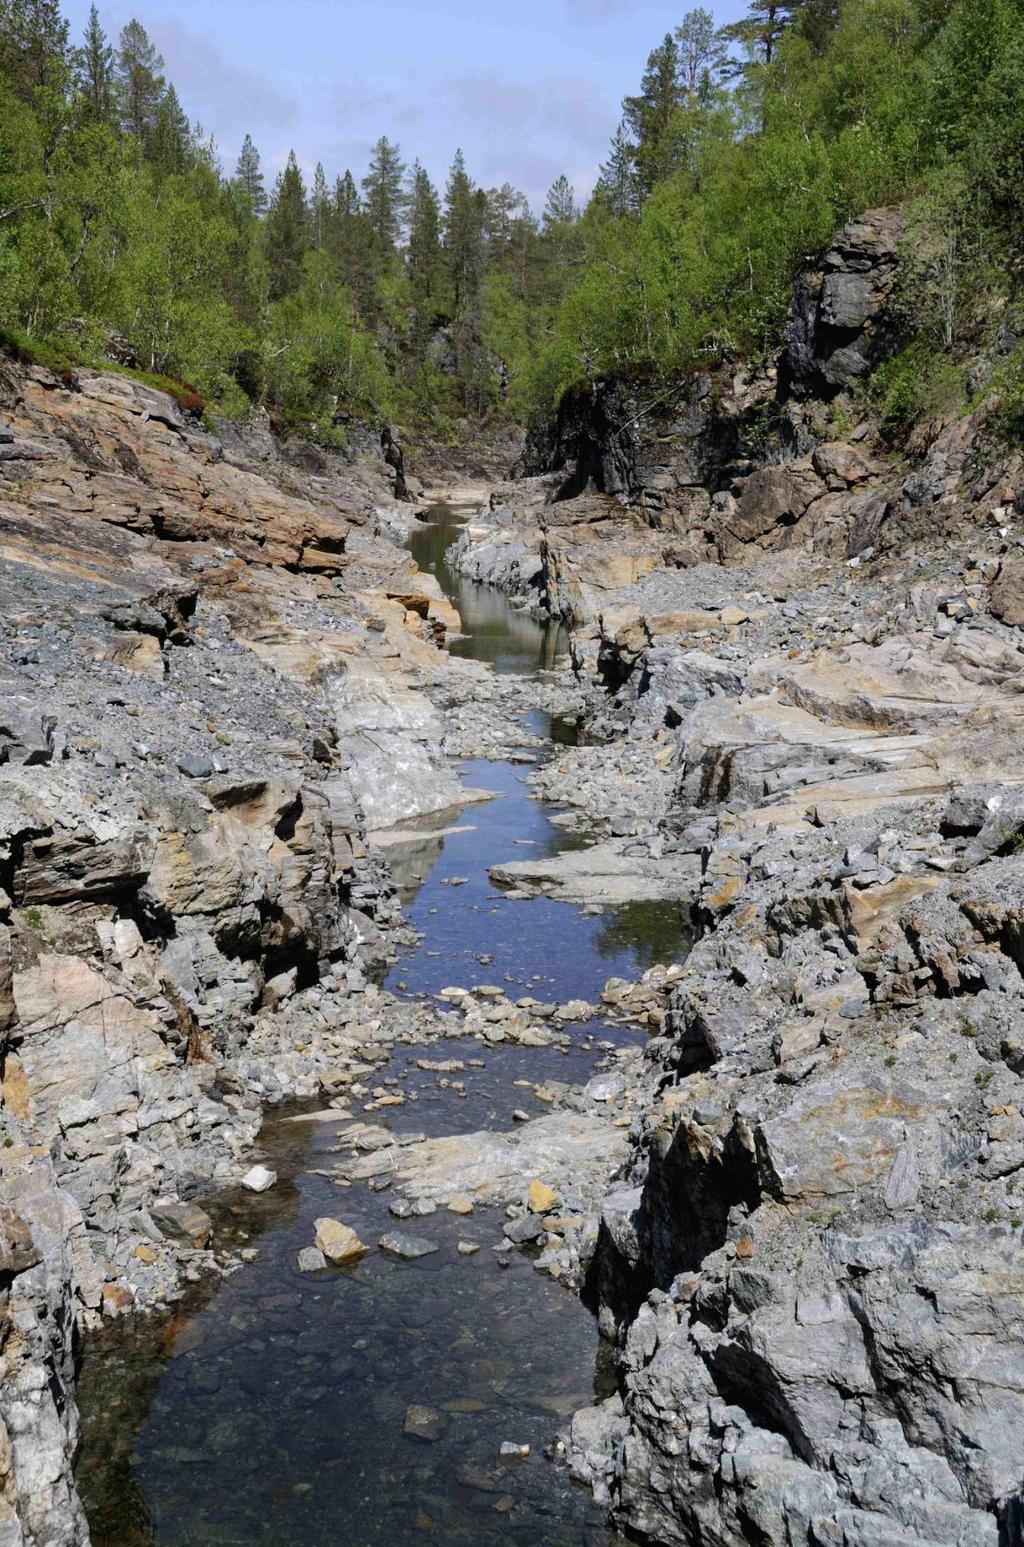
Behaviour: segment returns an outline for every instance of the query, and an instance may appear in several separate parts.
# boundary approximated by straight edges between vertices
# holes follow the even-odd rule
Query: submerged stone
[[[380,1238],[379,1246],[382,1251],[405,1260],[415,1260],[437,1252],[439,1248],[437,1244],[424,1238],[403,1232],[388,1232]]]
[[[447,1421],[443,1413],[434,1408],[418,1404],[412,1404],[406,1410],[403,1431],[408,1437],[427,1442],[434,1442],[441,1438],[447,1425]]]

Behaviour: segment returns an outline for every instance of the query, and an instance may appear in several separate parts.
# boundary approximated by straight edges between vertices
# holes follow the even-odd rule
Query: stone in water
[[[242,1179],[241,1184],[246,1189],[256,1193],[262,1193],[268,1190],[276,1183],[277,1173],[268,1167],[258,1164],[252,1167]]]
[[[382,1251],[406,1260],[414,1260],[437,1252],[439,1248],[436,1244],[424,1238],[403,1232],[387,1232],[380,1240],[379,1245]]]
[[[315,1245],[329,1261],[337,1265],[358,1261],[369,1250],[351,1227],[331,1218],[320,1218],[315,1221]]]

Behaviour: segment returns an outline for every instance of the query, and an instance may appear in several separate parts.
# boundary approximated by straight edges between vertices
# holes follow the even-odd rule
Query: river
[[[320,1214],[340,1216],[371,1243],[392,1227],[388,1194],[358,1185],[343,1193],[317,1170],[330,1166],[335,1129],[270,1115],[260,1140],[281,1180],[267,1195],[228,1192],[209,1202],[220,1242],[258,1247],[257,1259],[215,1289],[201,1285],[171,1312],[114,1326],[88,1342],[79,1387],[84,1436],[76,1473],[96,1547],[401,1547],[415,1543],[603,1547],[612,1540],[593,1501],[542,1454],[560,1420],[592,1400],[602,1363],[595,1326],[582,1305],[517,1253],[496,1255],[501,1217],[485,1209],[463,1219],[442,1211],[416,1224],[441,1250],[413,1264],[372,1252],[352,1271],[304,1277],[294,1265]],[[467,783],[494,791],[495,798],[460,815],[451,834],[405,855],[407,913],[422,939],[393,966],[385,985],[394,993],[434,994],[443,986],[495,982],[543,1000],[598,999],[607,976],[635,977],[656,959],[671,957],[681,940],[663,905],[595,916],[543,897],[514,901],[496,895],[487,878],[487,865],[529,852],[548,853],[577,840],[551,822],[549,809],[529,796],[521,762],[478,762],[463,765]],[[591,1025],[574,1031],[571,1049],[487,1046],[460,1077],[461,1090],[416,1067],[422,1049],[397,1046],[387,1070],[408,1099],[387,1118],[395,1132],[455,1133],[510,1126],[515,1108],[543,1109],[516,1081],[585,1081],[595,1069],[601,1037],[618,1042],[634,1033]],[[409,541],[419,567],[435,574],[463,617],[464,635],[451,648],[501,671],[528,676],[551,666],[566,642],[560,632],[512,608],[499,592],[458,578],[443,561],[464,514],[440,505]],[[430,1406],[441,1415],[430,1440],[403,1432],[411,1404]],[[530,1445],[529,1460],[502,1464],[497,1453],[503,1441]],[[465,1042],[432,1046],[430,1059],[468,1058]],[[560,732],[538,710],[527,717],[534,735]],[[459,1254],[459,1241],[480,1246],[476,1255]]]

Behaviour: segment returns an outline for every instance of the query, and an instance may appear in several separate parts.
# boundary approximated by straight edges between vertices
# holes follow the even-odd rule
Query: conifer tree
[[[487,207],[485,225],[485,236],[489,262],[500,264],[503,256],[514,242],[519,222],[529,213],[529,206],[524,194],[507,182],[500,187],[488,190],[486,195]]]
[[[454,303],[454,313],[457,318],[467,317],[475,310],[479,297],[483,240],[483,224],[486,211],[486,199],[481,207],[466,169],[463,153],[460,148],[456,153],[446,187],[444,226],[444,245]]]
[[[253,215],[262,215],[267,207],[267,200],[259,153],[250,135],[246,133],[236,167],[236,181],[243,195],[249,210]]]
[[[365,194],[365,205],[379,257],[385,261],[393,255],[401,231],[405,205],[404,185],[405,167],[401,159],[399,147],[383,135],[374,146],[368,173],[362,184]]]
[[[315,169],[310,201],[310,226],[312,246],[319,251],[324,250],[327,244],[328,232],[331,213],[331,202],[322,162],[318,162]]]
[[[92,4],[82,46],[75,52],[76,73],[79,92],[87,117],[98,122],[108,122],[112,119],[114,107],[114,52],[101,25],[96,5]]]
[[[272,299],[279,299],[293,291],[299,285],[303,260],[309,247],[309,216],[304,182],[294,152],[290,150],[285,169],[276,180],[265,224],[266,255],[270,271],[270,291]]]
[[[798,8],[794,9],[793,26],[810,45],[816,55],[820,56],[824,53],[838,26],[842,8],[841,0],[802,0]]]
[[[346,169],[345,173],[340,177],[336,179],[334,191],[334,206],[336,215],[342,218],[352,218],[360,212],[360,197],[354,179],[350,170]]]
[[[409,236],[407,257],[413,312],[412,345],[414,356],[421,360],[426,353],[438,308],[441,271],[441,227],[438,195],[423,167],[417,162],[412,170]]]
[[[68,23],[61,17],[59,0],[0,0],[0,71],[10,79],[16,91],[24,97],[30,97],[35,90],[50,84],[59,86],[68,55]]]
[[[373,238],[368,218],[362,206],[357,186],[350,170],[335,181],[328,230],[328,249],[338,266],[342,280],[363,316],[368,316],[372,308],[372,295],[376,263]]]
[[[164,93],[165,85],[162,73],[164,62],[141,24],[133,18],[121,31],[117,59],[116,77],[119,113],[124,131],[135,138],[139,157],[148,148],[156,123],[158,110]]]
[[[624,120],[636,144],[636,164],[639,181],[643,194],[649,193],[655,182],[671,169],[670,132],[673,118],[682,99],[679,77],[679,58],[675,39],[668,33],[660,44],[649,56],[639,94],[627,97],[623,104]]]
[[[687,12],[674,34],[677,47],[678,73],[682,95],[691,104],[708,99],[724,64],[727,51],[725,40],[716,29],[713,16],[705,8],[697,8]]]
[[[576,221],[578,213],[573,189],[565,175],[561,174],[549,190],[543,214],[544,227],[548,230],[559,226],[570,225]]]
[[[612,141],[608,161],[601,166],[595,195],[615,217],[622,217],[635,212],[639,204],[635,164],[636,148],[629,137],[625,122],[621,122]]]
[[[760,65],[770,64],[775,56],[779,41],[802,4],[802,0],[749,0],[747,15],[736,22],[722,28],[719,35],[724,44],[739,44],[743,53],[743,59],[732,61],[727,73],[734,75],[748,72]]]
[[[188,120],[180,105],[174,85],[170,83],[159,104],[150,140],[150,157],[161,176],[184,174],[191,163],[191,136]]]

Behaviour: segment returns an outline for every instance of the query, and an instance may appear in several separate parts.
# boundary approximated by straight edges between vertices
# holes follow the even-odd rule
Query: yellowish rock
[[[473,1203],[465,1194],[456,1194],[451,1197],[447,1205],[448,1211],[460,1215],[470,1215],[473,1211]]]
[[[332,1218],[326,1217],[315,1220],[315,1245],[329,1261],[337,1265],[358,1261],[369,1250],[352,1228]]]
[[[133,1248],[131,1254],[133,1258],[145,1264],[150,1265],[157,1261],[157,1253],[154,1248],[141,1242]]]
[[[533,1180],[530,1185],[528,1195],[528,1207],[531,1213],[543,1215],[552,1212],[558,1200],[558,1195],[556,1191],[546,1184],[538,1180]]]

